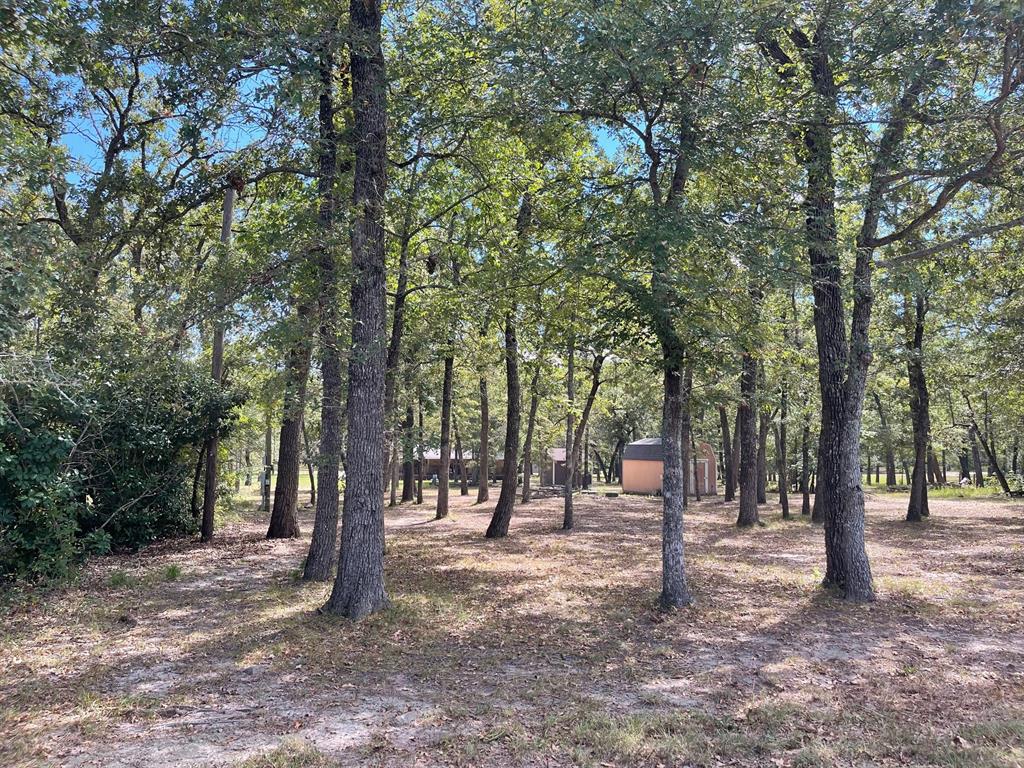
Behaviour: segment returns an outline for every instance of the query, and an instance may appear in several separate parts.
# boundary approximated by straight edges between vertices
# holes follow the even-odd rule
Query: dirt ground
[[[0,765],[121,766],[633,766],[1018,766],[1024,764],[1024,505],[990,501],[932,501],[932,519],[916,527],[901,521],[907,497],[879,495],[869,499],[868,539],[879,599],[869,606],[845,605],[817,587],[823,565],[822,531],[799,518],[783,523],[775,506],[761,508],[767,527],[738,532],[734,505],[711,499],[691,506],[687,519],[687,560],[695,607],[667,616],[655,611],[660,574],[660,505],[657,499],[586,497],[577,500],[577,529],[561,533],[560,499],[547,499],[517,508],[508,540],[483,539],[492,506],[474,506],[455,489],[452,519],[432,522],[432,500],[387,512],[389,610],[356,625],[317,614],[329,588],[296,580],[308,539],[268,542],[259,516],[226,526],[211,547],[182,540],[92,562],[75,586],[6,608],[0,618]]]

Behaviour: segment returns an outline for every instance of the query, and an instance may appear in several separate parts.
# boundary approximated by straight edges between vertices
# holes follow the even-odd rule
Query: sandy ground
[[[562,533],[560,499],[546,499],[517,508],[508,540],[483,539],[492,506],[474,506],[456,491],[450,520],[432,522],[432,500],[387,511],[389,610],[356,625],[317,614],[329,587],[296,580],[308,539],[270,542],[259,516],[224,527],[211,547],[180,540],[92,562],[76,585],[6,609],[0,619],[0,765],[120,766],[477,765],[738,765],[742,766],[879,765],[1015,766],[1024,764],[1024,550],[1021,539],[1024,505],[991,501],[932,501],[932,519],[919,526],[902,522],[906,496],[870,497],[867,539],[880,599],[868,606],[845,605],[817,587],[823,566],[822,531],[799,518],[784,523],[773,505],[761,508],[767,527],[741,532],[734,527],[735,506],[715,499],[692,505],[687,518],[687,559],[695,607],[667,616],[655,611],[660,574],[660,507],[658,499],[585,497],[577,500],[577,530]]]

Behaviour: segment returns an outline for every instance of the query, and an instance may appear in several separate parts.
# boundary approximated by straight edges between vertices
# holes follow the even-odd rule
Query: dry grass
[[[357,625],[317,614],[328,588],[295,580],[307,541],[267,542],[262,522],[252,518],[226,527],[212,547],[172,541],[136,555],[95,561],[76,586],[10,607],[1,620],[0,765],[132,766],[539,765],[1015,766],[1024,762],[1024,549],[1020,544],[1022,505],[989,501],[934,501],[931,520],[917,527],[902,522],[902,497],[887,494],[870,500],[868,534],[880,600],[869,606],[845,606],[816,587],[823,566],[821,532],[800,519],[785,523],[767,506],[768,527],[740,532],[732,525],[735,509],[716,500],[697,503],[688,515],[687,547],[695,607],[668,617],[655,611],[659,572],[659,507],[656,499],[587,497],[577,501],[578,529],[561,533],[559,499],[518,507],[509,539],[483,540],[490,509],[455,495],[452,519],[433,523],[430,504],[387,512],[390,609]]]

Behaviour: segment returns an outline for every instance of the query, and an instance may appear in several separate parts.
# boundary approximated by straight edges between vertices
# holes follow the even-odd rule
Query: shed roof
[[[623,460],[642,460],[663,461],[662,437],[652,437],[638,440],[630,443],[625,446],[623,453]],[[698,450],[698,460],[714,459],[714,449],[709,443],[702,441],[697,444]]]
[[[623,459],[644,460],[654,460],[659,461],[663,460],[662,440],[659,436],[650,438],[644,438],[630,443],[625,446],[623,454]]]

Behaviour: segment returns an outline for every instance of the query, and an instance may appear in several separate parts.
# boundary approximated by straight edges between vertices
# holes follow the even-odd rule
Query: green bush
[[[226,434],[242,396],[216,386],[199,366],[178,361],[126,365],[108,359],[101,368],[76,372],[77,376],[58,380],[54,371],[38,365],[3,371],[0,419],[0,579],[60,580],[80,557],[114,550],[135,549],[161,537],[194,531],[196,523],[190,512],[190,480],[198,448],[213,434]]]

